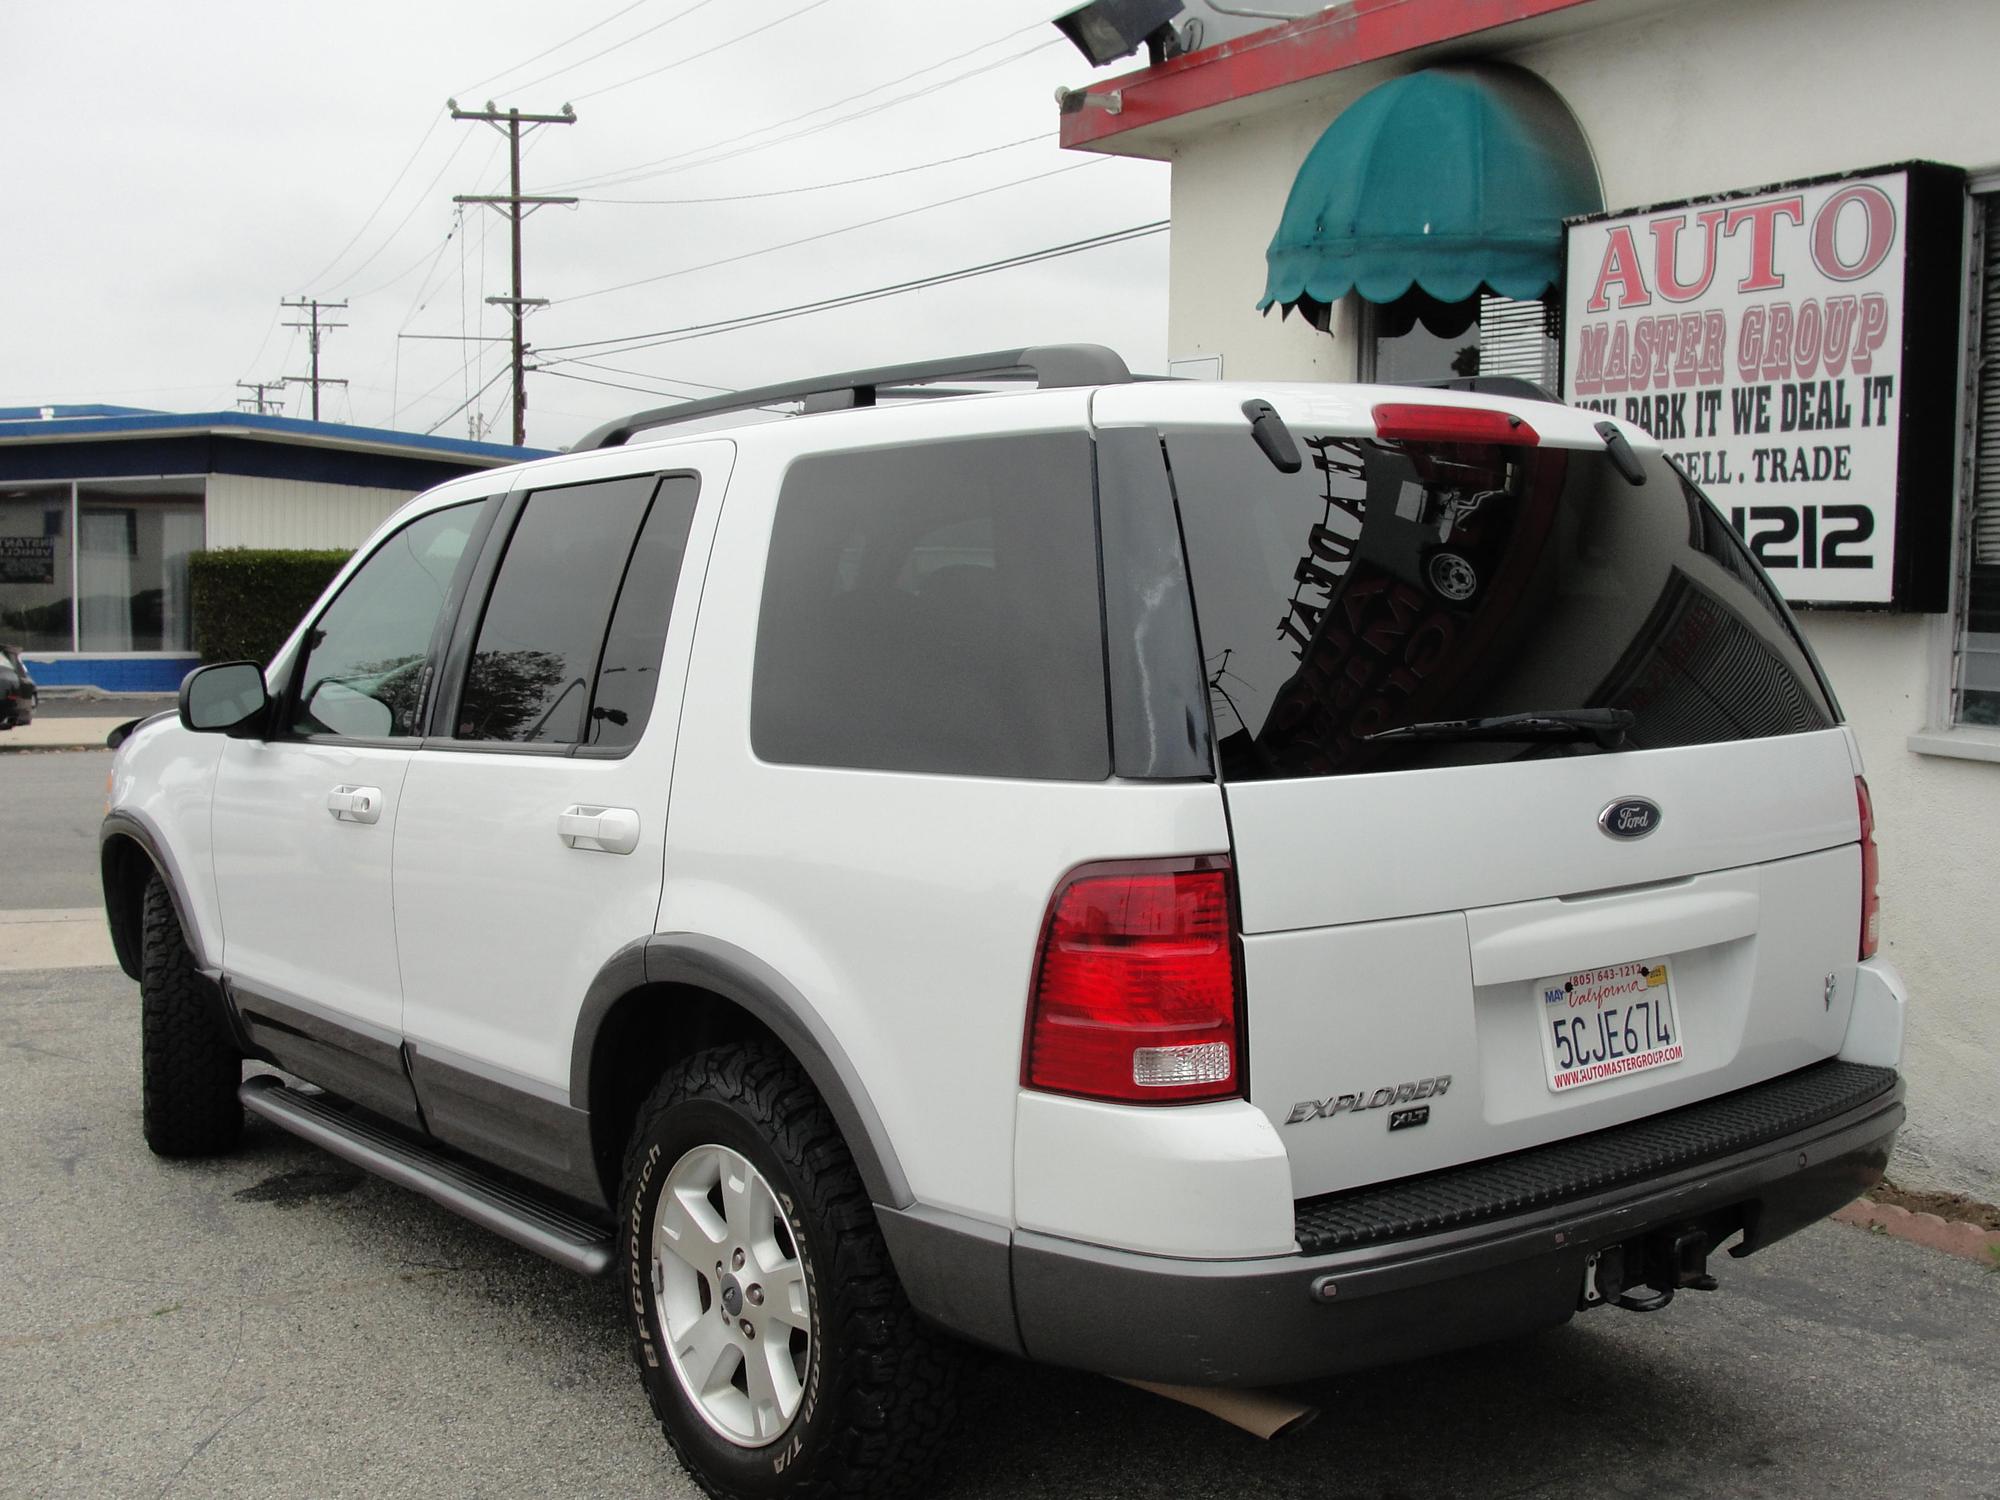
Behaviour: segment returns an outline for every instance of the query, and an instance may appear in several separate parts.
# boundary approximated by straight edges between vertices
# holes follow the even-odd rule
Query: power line
[[[484,111],[463,111],[451,102],[453,120],[489,123],[505,135],[510,152],[510,191],[506,194],[456,195],[455,203],[481,203],[504,212],[511,230],[511,296],[484,298],[487,303],[505,306],[510,310],[512,327],[513,441],[516,446],[524,446],[526,405],[524,319],[529,306],[547,306],[547,299],[523,296],[521,227],[527,214],[539,206],[574,204],[575,198],[544,195],[524,195],[521,190],[522,128],[574,123],[577,115],[567,103],[558,115],[525,114],[517,108],[499,111],[490,102]]]
[[[462,374],[462,369],[454,369],[433,385],[406,403],[401,403],[414,408],[419,407]],[[459,409],[464,410],[465,406],[470,405],[474,397],[468,394]]]
[[[563,362],[583,365],[587,368],[685,386],[714,393],[725,394],[735,393],[736,388],[689,380],[685,378],[654,374],[649,372],[629,370],[603,364],[594,360],[573,357]]]
[[[399,170],[389,187],[364,219],[353,235],[317,274],[310,278],[305,284],[311,286],[319,283],[362,237],[389,201],[420,155],[441,122],[435,115],[415,148]]]
[[[1110,158],[1090,157],[1085,160],[980,189],[795,239],[628,282],[568,296],[559,300],[567,304],[731,264],[752,258],[820,241],[1040,180],[1098,165]]]
[[[651,348],[851,306],[1121,244],[1167,231],[1172,221],[1163,219],[987,262],[862,291],[706,323],[619,337],[546,346],[537,352],[543,355],[588,348],[615,357]],[[541,360],[538,370],[555,364],[584,362],[583,355]]]
[[[544,372],[555,377],[603,387],[630,391],[655,397],[663,396],[671,400],[691,401],[699,398],[673,391],[592,379],[561,370],[548,370]],[[751,408],[783,416],[792,414],[787,408],[774,404]],[[734,388],[722,387],[705,387],[721,393],[734,393]],[[690,382],[677,383],[698,384]]]
[[[1061,43],[1061,38],[1032,47],[841,116],[759,141],[750,139],[879,91],[884,84],[782,122],[675,157],[662,158],[621,174],[609,173],[574,185],[584,187],[615,187],[717,165],[777,146],[789,144],[892,109],[1005,66]]]
[[[899,76],[786,118],[685,152],[654,159],[604,173],[591,174],[560,186],[567,189],[613,186],[675,171],[692,169],[678,164],[706,153],[722,151],[758,136],[782,129],[942,68],[1031,31],[1039,30],[1041,23],[1035,23],[981,43],[949,57],[930,63]],[[946,86],[1060,43],[1061,37],[941,82],[936,86]],[[800,132],[801,136],[888,108],[932,90],[929,86],[912,94]],[[782,142],[772,140],[732,154],[743,154]],[[697,166],[709,164],[705,159],[692,165]],[[666,168],[657,173],[652,168]]]
[[[804,14],[828,4],[831,0],[810,0],[806,5],[744,33],[703,50],[678,58],[673,61],[613,84],[574,95],[578,101],[602,95],[700,60],[789,22]]]
[[[463,148],[466,141],[462,138],[433,177],[425,186],[404,216],[370,255],[325,289],[330,292],[337,290],[350,282],[378,258],[393,243],[417,212],[428,200]]]
[[[279,325],[279,319],[282,315],[282,309],[274,310],[256,352],[248,363],[248,368],[254,368],[261,362],[271,336]]]
[[[583,187],[615,187],[718,165],[777,146],[790,144],[855,121],[866,119],[1008,65],[1061,43],[1060,37],[1053,42],[1042,43],[981,66],[818,124],[725,150],[717,149],[711,154],[689,153],[683,157],[661,159],[667,164],[621,176],[607,174],[603,179],[582,183]]]
[[[507,369],[503,367],[482,386],[456,408],[425,430],[425,435],[430,435],[463,412],[509,373]]]
[[[655,396],[664,396],[670,399],[693,400],[698,398],[678,392],[652,387],[646,387],[620,382],[608,381],[580,375],[568,371],[537,366],[537,371],[556,377],[602,387],[617,389]]]
[[[761,192],[678,199],[633,199],[582,197],[580,203],[658,206],[692,206],[733,203],[796,195],[882,180],[1002,152],[1030,143],[1048,141],[1056,138],[1052,132],[1042,132],[1006,143],[958,155],[853,178]]]
[[[317,422],[320,417],[320,388],[325,385],[345,387],[346,380],[323,377],[320,373],[320,356],[323,331],[349,326],[344,323],[321,322],[321,310],[344,310],[348,304],[344,301],[336,303],[301,297],[297,299],[283,299],[280,306],[310,311],[310,323],[296,322],[284,325],[297,329],[309,329],[310,374],[302,376],[283,376],[283,382],[306,384],[311,387],[311,418]]]
[[[541,60],[649,2],[649,0],[633,0],[627,5],[591,25],[523,60],[458,90],[459,95],[469,95],[506,76]]]
[[[622,49],[656,32],[681,20],[710,4],[714,0],[698,0],[685,9],[621,41],[577,61],[562,66],[548,73],[522,83],[510,85],[509,92],[521,93]],[[578,94],[578,98],[589,97]]]
[[[387,290],[403,280],[412,272],[425,265],[427,259],[432,267],[448,246],[457,228],[455,223],[435,250],[426,250],[399,272],[367,290],[350,294],[351,300],[364,300]],[[429,280],[427,267],[425,281]]]

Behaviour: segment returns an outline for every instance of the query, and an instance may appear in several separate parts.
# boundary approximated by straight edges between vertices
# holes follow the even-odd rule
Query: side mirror
[[[179,691],[178,712],[181,725],[195,732],[228,732],[263,712],[270,702],[260,665],[245,660],[200,667],[186,676]]]

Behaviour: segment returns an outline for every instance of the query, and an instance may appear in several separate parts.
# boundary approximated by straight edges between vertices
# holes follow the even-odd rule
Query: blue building
[[[113,406],[0,407],[0,641],[20,648],[43,686],[91,685],[110,690],[172,690],[196,660],[188,591],[188,557],[199,550],[224,547],[353,548],[406,499],[442,480],[543,455],[543,450],[242,412],[182,414]]]

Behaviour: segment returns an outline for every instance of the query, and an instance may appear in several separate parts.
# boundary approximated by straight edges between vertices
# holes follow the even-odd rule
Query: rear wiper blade
[[[1365,742],[1476,740],[1593,740],[1603,749],[1619,748],[1636,717],[1630,710],[1614,708],[1581,708],[1568,710],[1525,712],[1475,719],[1440,720],[1415,723],[1361,736]]]

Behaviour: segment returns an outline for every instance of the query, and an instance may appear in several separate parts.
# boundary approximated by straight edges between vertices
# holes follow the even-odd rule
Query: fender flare
[[[133,979],[139,978],[139,955],[136,932],[122,931],[116,916],[117,878],[115,840],[128,839],[142,850],[164,881],[196,968],[213,976],[218,966],[206,950],[200,930],[194,922],[183,875],[157,828],[143,814],[123,809],[108,812],[99,828],[100,876],[107,917],[120,966]]]
[[[570,1087],[570,1107],[588,1112],[591,1065],[598,1032],[615,1005],[634,990],[648,984],[684,985],[713,993],[741,1008],[769,1029],[799,1062],[829,1108],[856,1163],[873,1204],[901,1210],[915,1199],[884,1125],[847,1053],[803,994],[780,973],[749,952],[724,941],[693,933],[666,933],[635,940],[613,955],[594,978],[579,1014],[573,1048]]]

